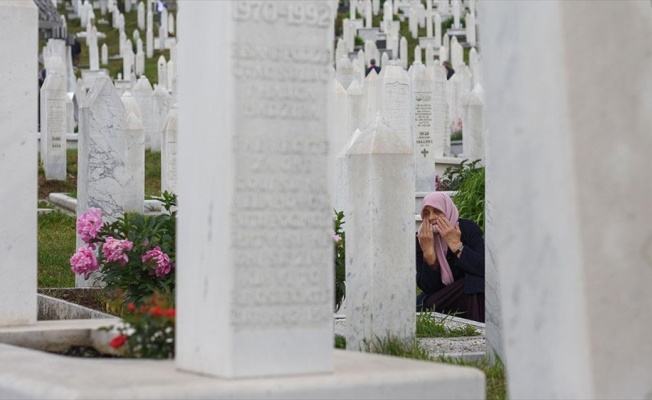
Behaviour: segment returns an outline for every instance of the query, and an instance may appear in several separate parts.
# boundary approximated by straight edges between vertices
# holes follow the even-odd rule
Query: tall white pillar
[[[487,203],[487,334],[490,345],[502,347],[506,363],[510,398],[647,398],[652,392],[652,347],[649,343],[651,323],[649,285],[652,280],[652,209],[649,204],[652,192],[648,171],[652,149],[652,53],[649,40],[652,35],[652,10],[649,2],[583,2],[569,1],[523,2],[477,2],[482,20],[482,34],[488,121],[486,197]],[[629,26],[604,36],[605,25]],[[601,52],[594,52],[595,37],[601,37]]]
[[[0,168],[3,172],[3,187],[0,191],[0,202],[3,206],[0,212],[0,277],[0,326],[34,324],[37,317],[37,223],[36,219],[37,181],[37,146],[36,142],[37,88],[34,72],[38,70],[37,60],[38,34],[38,9],[32,1],[0,1],[0,35],[12,61],[0,63],[0,76],[11,78],[3,80],[3,88],[0,92],[0,128]]]

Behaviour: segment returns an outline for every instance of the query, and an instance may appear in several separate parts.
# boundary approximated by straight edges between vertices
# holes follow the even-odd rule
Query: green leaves
[[[485,168],[477,165],[480,161],[479,159],[467,164],[468,160],[463,160],[459,167],[450,167],[446,169],[440,186],[437,190],[443,190],[458,191],[452,199],[458,209],[460,216],[474,221],[484,230],[485,219],[484,215],[485,193]]]
[[[176,260],[176,248],[175,244],[176,230],[176,195],[166,192],[159,197],[154,198],[160,201],[165,212],[155,216],[128,213],[114,222],[103,227],[99,233],[100,240],[96,243],[100,245],[98,254],[104,281],[108,290],[118,289],[124,293],[125,301],[141,304],[145,298],[156,292],[164,292],[173,293],[175,288],[175,271],[173,267],[168,274],[162,277],[154,275],[156,266],[149,262],[142,262],[143,255],[158,246],[162,252],[170,256],[170,262],[174,264]],[[107,262],[104,258],[102,252],[104,241],[109,235],[117,239],[125,239],[133,242],[133,247],[127,254],[129,261],[124,266],[117,262]]]
[[[345,266],[346,262],[345,249],[345,233],[342,227],[344,224],[344,215],[343,211],[337,212],[339,211],[334,210],[335,214],[334,223],[334,251],[335,283],[334,288],[335,312],[339,309],[344,299],[346,294],[345,279],[346,275]]]

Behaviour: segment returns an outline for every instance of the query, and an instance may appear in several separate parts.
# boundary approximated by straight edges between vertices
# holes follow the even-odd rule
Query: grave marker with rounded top
[[[176,104],[171,108],[163,128],[163,132],[161,154],[161,180],[162,184],[161,191],[163,192],[167,191],[171,193],[177,193],[178,171],[178,166],[177,155],[178,149],[177,145],[178,139],[178,109]]]
[[[127,115],[125,135],[125,163],[126,179],[124,189],[124,212],[133,212],[142,214],[144,211],[144,199],[145,195],[144,191],[145,183],[144,173],[145,169],[145,136],[142,122],[138,115],[141,111],[129,91],[122,95],[123,104]]]
[[[67,176],[66,151],[66,127],[67,123],[66,108],[67,95],[65,85],[64,78],[55,71],[47,75],[41,90],[41,119],[42,161],[46,180],[56,180],[65,181]]]

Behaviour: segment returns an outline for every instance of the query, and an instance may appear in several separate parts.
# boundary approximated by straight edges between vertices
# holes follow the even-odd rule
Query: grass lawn
[[[75,219],[59,211],[46,213],[38,216],[38,288],[55,287],[75,287],[75,281],[74,274],[70,268],[69,261],[75,250],[76,245],[75,224]]]

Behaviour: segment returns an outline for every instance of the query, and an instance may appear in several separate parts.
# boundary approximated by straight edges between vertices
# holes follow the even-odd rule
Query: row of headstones
[[[391,1],[385,2],[383,14],[384,18],[379,28],[373,28],[371,6],[370,0],[365,1],[365,19],[364,28],[361,20],[343,19],[343,33],[342,42],[338,42],[336,53],[336,61],[346,52],[352,52],[354,48],[354,36],[359,33],[365,42],[365,50],[371,37],[376,38],[370,41],[375,45],[378,34],[372,31],[385,32],[386,47],[392,55],[392,59],[402,59],[406,69],[408,49],[404,48],[406,43],[403,38],[399,38],[400,22],[392,20],[393,11]],[[419,0],[413,0],[410,4],[401,6],[404,12],[409,12],[409,28],[413,38],[418,38],[418,28],[426,28],[426,36],[420,38],[419,43],[424,48],[431,46],[438,51],[442,45],[448,50],[455,44],[449,42],[458,40],[454,35],[452,40],[449,34],[442,35],[442,17],[439,12],[433,12],[432,5],[432,0],[428,0],[425,8]],[[466,42],[471,46],[476,46],[476,30],[475,5],[471,0],[465,22]],[[454,19],[452,30],[459,30],[460,20],[459,16],[460,10],[459,1],[455,0],[453,9],[457,11],[450,17]],[[448,59],[447,55],[442,54],[441,59]],[[351,8],[355,9],[355,3],[351,3]]]
[[[66,137],[70,132],[74,110],[73,100],[67,91],[61,75],[55,71],[47,75],[41,90],[41,154],[46,180],[66,180]],[[136,114],[143,127],[144,136],[142,153],[146,148],[155,151],[163,151],[162,162],[162,190],[170,189],[171,185],[165,178],[168,173],[168,169],[175,169],[174,165],[168,165],[169,156],[165,152],[166,135],[175,135],[166,131],[169,113],[173,100],[169,93],[163,88],[158,86],[153,90],[146,76],[142,76],[133,87],[119,92],[115,88],[117,96],[137,105]],[[88,97],[80,77],[74,96],[74,102],[79,105],[79,146],[81,147],[82,137],[85,133],[83,109]]]
[[[427,66],[417,61],[406,71],[399,66],[390,64],[381,70],[380,76],[373,70],[362,81],[354,79],[346,90],[336,78],[333,87],[333,106],[331,143],[333,156],[339,154],[345,143],[379,114],[404,136],[413,151],[416,165],[415,178],[416,192],[428,192],[435,190],[435,164],[438,158],[450,156],[451,134],[456,128],[452,125],[461,125],[464,137],[463,146],[464,159],[484,159],[485,124],[484,119],[484,91],[479,83],[473,86],[468,67],[455,74],[449,81],[446,77],[446,69],[438,64]],[[342,209],[345,202],[343,195],[347,184],[344,176],[336,168],[334,201],[336,209]]]

